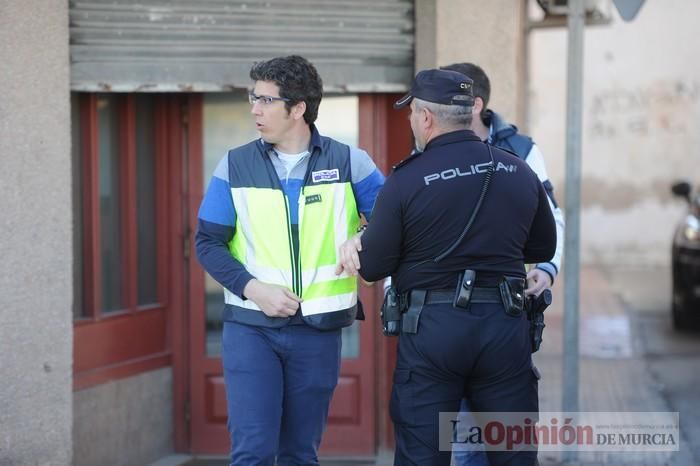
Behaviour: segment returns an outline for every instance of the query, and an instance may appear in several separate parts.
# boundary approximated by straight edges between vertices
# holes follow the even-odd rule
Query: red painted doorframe
[[[389,175],[393,166],[409,155],[413,147],[413,139],[408,118],[409,114],[408,108],[397,110],[393,109],[393,103],[404,94],[369,94],[360,99],[359,120],[360,146],[371,154],[376,164],[385,175]],[[382,336],[378,315],[383,296],[382,286],[375,284],[376,305],[374,309],[365,309],[366,314],[373,314],[375,318],[373,321],[368,320],[365,324],[373,325],[375,329],[376,341],[375,345],[376,397],[377,452],[393,450],[394,444],[393,428],[388,409],[394,369],[396,362],[397,338]]]
[[[201,160],[201,137],[201,95],[191,93],[172,100],[168,109],[168,129],[170,154],[177,162],[170,164],[172,168],[169,174],[176,188],[170,195],[181,205],[176,214],[178,224],[182,225],[181,235],[176,243],[173,253],[181,257],[181,279],[170,286],[181,295],[183,305],[178,308],[178,314],[172,316],[170,329],[173,364],[173,395],[174,447],[177,452],[189,452],[191,447],[190,414],[190,369],[189,358],[191,317],[190,312],[190,281],[192,264],[194,260],[193,244],[192,240],[194,232],[192,214],[187,208],[193,200],[189,198],[195,195],[190,188],[190,180],[201,183],[201,166],[197,167],[194,161]]]

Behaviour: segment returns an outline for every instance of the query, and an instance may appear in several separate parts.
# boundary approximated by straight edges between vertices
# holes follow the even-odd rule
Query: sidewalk
[[[582,268],[580,277],[579,374],[579,411],[627,411],[632,412],[670,411],[655,382],[649,375],[647,365],[639,350],[639,343],[630,323],[630,312],[645,312],[647,307],[668,304],[655,302],[671,295],[661,291],[668,287],[666,283],[650,284],[639,271],[611,270],[589,266]],[[563,337],[563,283],[559,280],[554,289],[555,301],[546,313],[545,341],[540,352],[535,355],[535,362],[543,376],[540,382],[540,411],[562,411]],[[695,463],[688,449],[681,448],[680,452],[628,453],[580,453],[576,461],[568,464],[587,465],[691,465]],[[539,459],[543,466],[562,464],[560,452],[540,452]],[[626,303],[633,305],[635,309],[630,308]]]

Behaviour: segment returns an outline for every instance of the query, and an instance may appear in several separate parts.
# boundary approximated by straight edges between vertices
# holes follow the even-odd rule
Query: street
[[[583,267],[581,275],[580,310],[579,411],[627,411],[631,412],[664,411],[678,412],[680,417],[679,451],[671,454],[662,452],[646,453],[581,453],[573,465],[659,465],[690,466],[700,464],[700,343],[700,332],[679,332],[672,329],[669,309],[670,297],[670,272],[666,269],[656,269]],[[547,313],[546,346],[534,357],[543,374],[540,386],[541,411],[561,411],[563,288],[561,282],[555,285],[556,301]],[[543,465],[562,465],[560,453],[540,452],[540,460]]]
[[[689,450],[692,455],[692,464],[700,465],[700,333],[678,332],[672,329],[668,312],[642,312],[634,314],[633,327],[638,334],[640,349],[647,365],[650,378],[649,382],[667,404],[669,410],[679,412],[682,438],[681,450]]]

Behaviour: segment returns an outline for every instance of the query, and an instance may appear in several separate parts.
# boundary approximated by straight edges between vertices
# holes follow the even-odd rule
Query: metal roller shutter
[[[156,0],[129,1],[125,0],[70,0],[71,88],[78,91],[156,92],[163,91],[221,91],[250,86],[248,72],[253,62],[281,55],[300,54],[312,61],[321,73],[327,91],[354,92],[389,92],[406,90],[413,76],[414,36],[413,0],[267,0],[263,1],[187,0],[166,1]]]

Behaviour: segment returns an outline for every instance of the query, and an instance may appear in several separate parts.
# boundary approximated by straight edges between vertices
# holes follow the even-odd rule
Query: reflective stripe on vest
[[[298,292],[304,301],[301,306],[302,315],[313,315],[349,309],[357,304],[357,279],[346,274],[335,276],[336,254],[341,244],[354,234],[360,221],[351,184],[346,182],[304,186],[299,197],[299,265],[295,262],[292,250],[292,238],[286,197],[281,190],[272,188],[232,188],[231,192],[237,213],[236,232],[229,245],[232,255],[245,266],[248,271],[260,281],[283,286],[293,290],[296,279],[300,285]],[[225,292],[225,303],[248,309],[261,310],[251,301],[242,299],[230,292]],[[306,199],[310,196],[319,200],[306,205]]]

